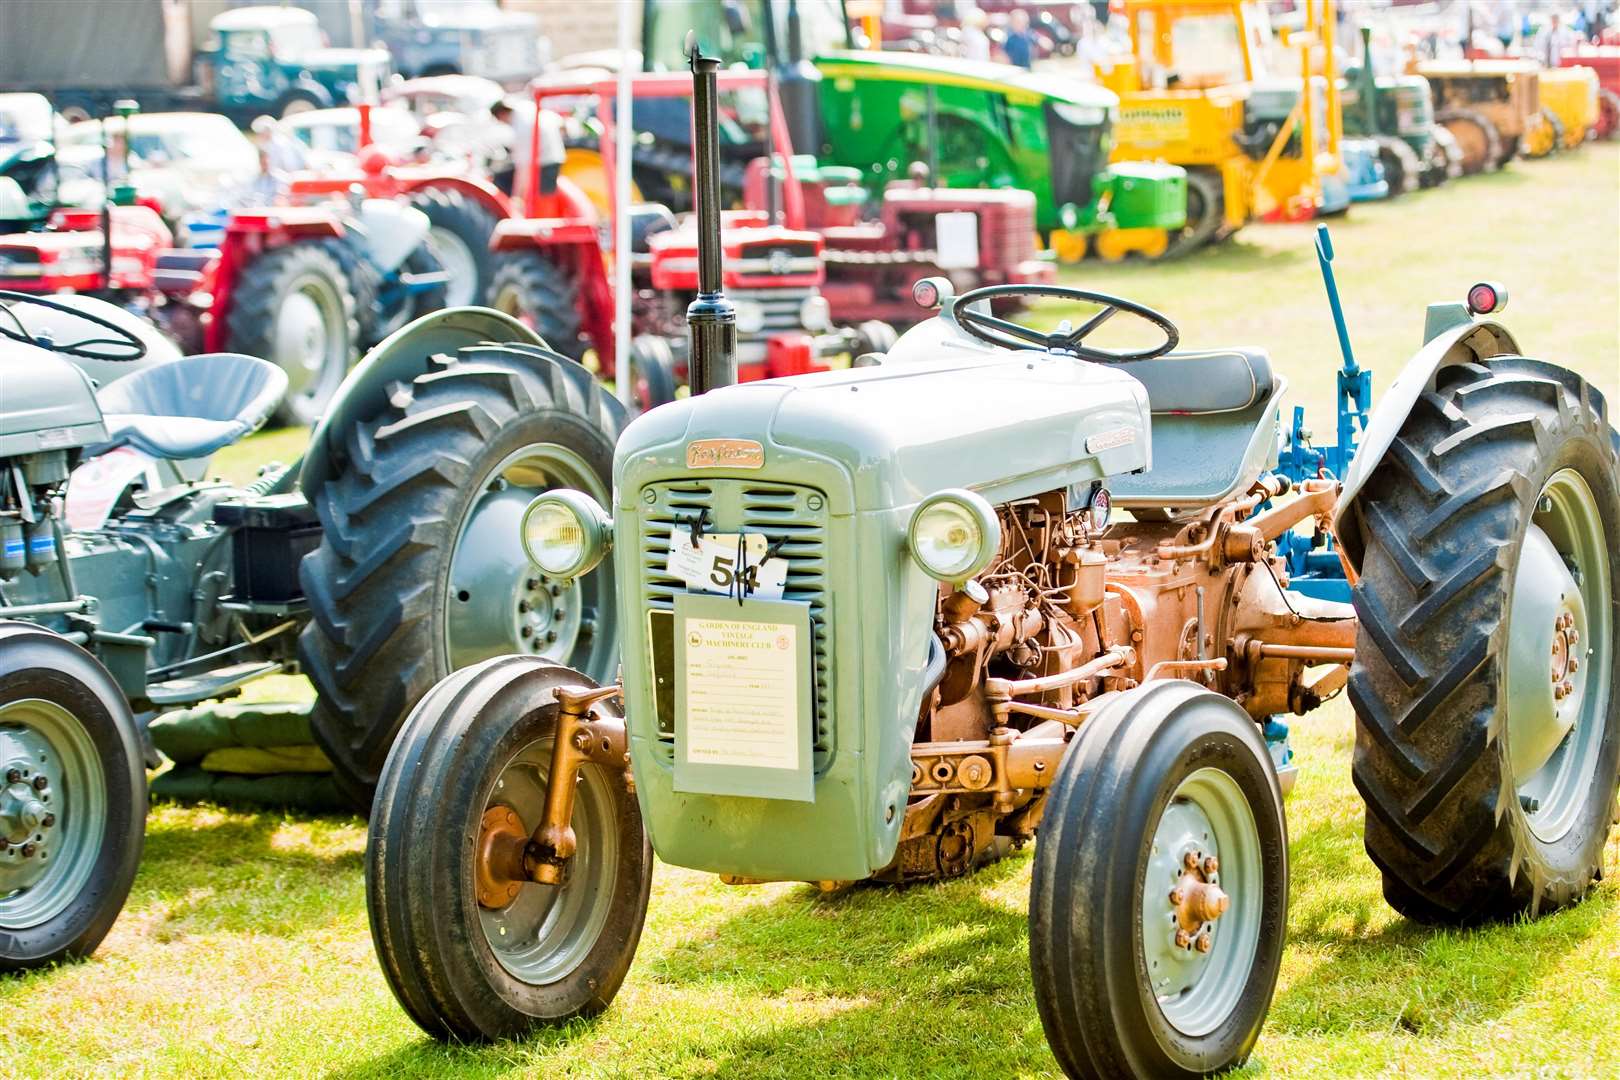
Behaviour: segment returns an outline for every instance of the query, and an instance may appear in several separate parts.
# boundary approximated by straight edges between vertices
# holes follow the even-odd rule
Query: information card
[[[749,599],[739,604],[734,598],[688,594],[675,597],[676,753],[674,787],[680,791],[807,801],[813,801],[811,631],[808,603]]]

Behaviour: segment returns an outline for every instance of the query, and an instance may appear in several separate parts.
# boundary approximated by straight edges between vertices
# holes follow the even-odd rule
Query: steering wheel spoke
[[[0,289],[0,336],[25,344],[84,359],[109,362],[129,362],[141,359],[148,352],[145,342],[131,331],[93,313],[32,294]],[[112,333],[113,337],[91,337],[65,344],[40,339],[31,332],[14,309],[20,305],[33,305],[66,315]],[[95,350],[89,346],[112,346],[106,351]]]
[[[997,347],[1025,350],[1063,351],[1085,360],[1106,363],[1127,363],[1150,359],[1171,352],[1179,342],[1179,330],[1166,316],[1144,305],[1108,294],[1057,286],[1025,285],[1001,285],[972,290],[954,298],[942,312],[942,316],[954,322],[970,335]],[[1076,329],[1047,333],[974,309],[972,304],[997,298],[1026,300],[1051,299],[1097,305],[1102,309]],[[1152,324],[1164,333],[1164,341],[1150,348],[1132,351],[1096,348],[1083,345],[1084,339],[1122,311]]]

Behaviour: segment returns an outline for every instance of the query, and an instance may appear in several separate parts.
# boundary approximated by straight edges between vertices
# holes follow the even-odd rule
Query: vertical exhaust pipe
[[[737,382],[735,309],[723,292],[717,101],[718,59],[701,55],[695,32],[688,32],[685,47],[693,75],[694,189],[698,221],[699,290],[687,311],[689,346],[689,383],[694,395]]]

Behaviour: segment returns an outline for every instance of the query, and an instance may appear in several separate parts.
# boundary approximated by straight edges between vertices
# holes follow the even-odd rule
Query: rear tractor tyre
[[[1598,118],[1593,130],[1594,138],[1604,141],[1610,141],[1620,137],[1620,94],[1606,88],[1600,88],[1598,98]]]
[[[1417,189],[1422,179],[1424,168],[1423,163],[1411,146],[1402,139],[1391,136],[1378,136],[1374,139],[1378,149],[1379,161],[1383,168],[1391,197],[1402,195]]]
[[[623,411],[584,368],[542,348],[516,345],[479,345],[434,358],[427,372],[393,391],[382,412],[343,433],[345,470],[311,497],[323,527],[320,545],[300,565],[300,578],[313,615],[298,641],[302,665],[319,692],[311,726],[338,779],[362,810],[370,805],[374,783],[400,725],[416,702],[450,672],[494,656],[517,653],[543,656],[605,681],[614,675],[618,645],[611,563],[575,582],[552,581],[529,563],[519,538],[521,516],[529,501],[551,487],[575,488],[610,506],[612,450],[624,422]]]
[[[1282,798],[1270,756],[1254,721],[1230,700],[1188,681],[1160,681],[1126,693],[1099,711],[1073,739],[1049,793],[1036,846],[1030,905],[1030,956],[1037,1007],[1050,1047],[1068,1076],[1202,1076],[1238,1065],[1248,1057],[1260,1033],[1275,989],[1285,940],[1288,884],[1287,839]]]
[[[566,269],[535,251],[496,254],[487,303],[490,307],[512,316],[535,331],[550,348],[575,361],[582,360],[589,345],[581,330],[579,285]]]
[[[589,762],[581,767],[571,823],[578,843],[561,886],[503,881],[505,905],[490,906],[491,836],[497,829],[521,837],[538,827],[547,795],[558,686],[590,684],[583,675],[534,656],[507,656],[460,671],[432,689],[412,713],[383,768],[366,850],[367,905],[377,955],[396,998],[416,1023],[435,1038],[474,1041],[518,1037],[535,1028],[601,1012],[611,1002],[628,971],[644,924],[651,884],[652,856],[638,807],[622,772]]]
[[[1425,156],[1421,184],[1424,189],[1431,188],[1462,176],[1462,152],[1455,137],[1450,130],[1436,123],[1431,127],[1429,148]]]
[[[28,623],[0,621],[0,972],[26,970],[90,955],[109,932],[127,899],[141,855],[147,802],[138,731],[126,701],[110,674],[87,652],[58,635]]]
[[[494,257],[489,247],[498,217],[486,206],[456,189],[439,186],[428,186],[410,193],[408,202],[428,216],[430,227],[427,245],[449,276],[444,307],[460,307],[480,304],[488,293],[493,275]]]
[[[1563,124],[1556,114],[1549,109],[1543,108],[1530,121],[1521,145],[1524,156],[1530,159],[1538,159],[1550,156],[1562,149],[1564,138]]]
[[[345,268],[348,257],[340,240],[298,242],[269,250],[252,261],[240,276],[231,295],[233,299],[227,318],[227,348],[273,361],[287,373],[289,386],[274,417],[279,423],[306,426],[319,419],[349,370],[360,333],[354,289]]]
[[[1461,154],[1460,165],[1462,175],[1469,176],[1498,169],[1503,162],[1503,141],[1494,123],[1483,113],[1470,108],[1445,109],[1436,115],[1436,122],[1450,133]]]
[[[1353,597],[1360,624],[1348,692],[1358,720],[1352,777],[1366,805],[1365,846],[1384,878],[1386,901],[1415,921],[1461,924],[1559,909],[1580,900],[1600,871],[1620,774],[1620,653],[1614,645],[1620,608],[1620,550],[1608,539],[1620,534],[1620,462],[1601,396],[1569,371],[1519,356],[1442,368],[1351,508],[1365,556]]]

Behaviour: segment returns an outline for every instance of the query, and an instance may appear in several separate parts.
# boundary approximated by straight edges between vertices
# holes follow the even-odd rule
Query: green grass
[[[367,932],[361,871],[362,822],[161,806],[151,816],[145,858],[126,912],[92,961],[0,983],[0,1033],[12,1075],[49,1076],[87,1072],[160,1075],[777,1076],[1042,1075],[1054,1072],[1029,992],[1024,909],[1031,864],[1027,852],[955,883],[906,889],[858,888],[828,898],[803,885],[729,888],[706,876],[659,866],[648,926],[627,984],[605,1016],[521,1043],[474,1049],[440,1047],[419,1035],[384,986]],[[1361,808],[1350,783],[1351,715],[1340,700],[1295,725],[1302,776],[1289,805],[1293,881],[1289,943],[1277,996],[1249,1073],[1276,1077],[1620,1074],[1620,847],[1610,842],[1605,880],[1582,906],[1531,924],[1442,933],[1411,925],[1388,910],[1360,843]],[[1340,279],[1358,353],[1384,387],[1419,343],[1424,302],[1459,298],[1475,278],[1501,278],[1515,291],[1505,317],[1527,352],[1576,367],[1614,399],[1620,384],[1620,148],[1611,144],[1385,205],[1359,207],[1335,228]],[[1252,227],[1222,249],[1171,267],[1083,265],[1064,279],[1144,300],[1178,320],[1190,345],[1261,342],[1326,432],[1337,352],[1310,249],[1309,226]],[[224,474],[249,479],[260,461],[297,456],[300,432],[263,435],[221,463]]]

